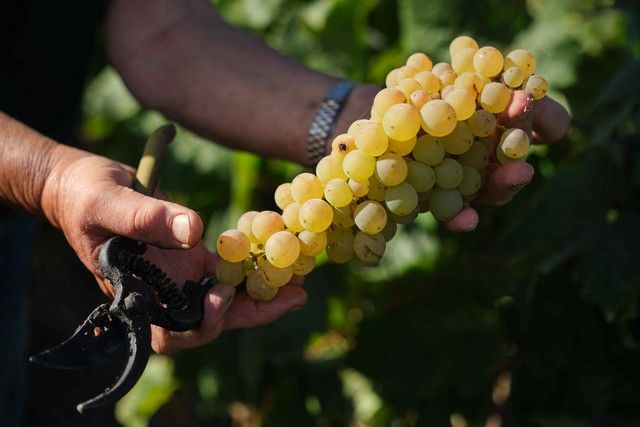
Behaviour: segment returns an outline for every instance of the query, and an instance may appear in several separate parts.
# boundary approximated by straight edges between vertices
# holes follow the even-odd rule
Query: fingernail
[[[184,214],[180,214],[173,218],[171,226],[172,231],[174,239],[181,243],[186,245],[189,241],[190,229],[190,221],[188,215]]]
[[[290,309],[290,312],[300,311],[304,306],[305,305],[298,305],[294,306],[294,307]]]

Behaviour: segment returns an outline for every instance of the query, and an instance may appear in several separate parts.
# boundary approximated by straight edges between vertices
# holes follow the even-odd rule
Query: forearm
[[[158,1],[143,8],[140,2],[114,3],[108,23],[111,57],[131,89],[142,101],[203,135],[237,148],[290,159],[302,163],[306,163],[306,142],[309,126],[328,88],[340,79],[310,70],[276,52],[254,37],[223,22],[206,2],[193,1],[180,2],[181,6]],[[360,85],[350,96],[337,123],[336,132],[344,132],[352,121],[367,114],[376,88]],[[126,38],[121,32],[134,27],[134,22],[144,22],[158,31],[149,30],[143,37],[137,29],[134,36]]]

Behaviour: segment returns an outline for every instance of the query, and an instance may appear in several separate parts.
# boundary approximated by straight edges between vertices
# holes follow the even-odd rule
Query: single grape
[[[462,35],[457,37],[450,43],[449,47],[449,51],[451,58],[459,51],[463,49],[469,48],[475,51],[479,49],[479,45],[474,39],[466,35]]]
[[[418,69],[410,65],[405,65],[398,68],[397,78],[398,82],[405,78],[410,78],[416,75],[419,71]]]
[[[385,86],[388,88],[395,88],[398,82],[398,76],[399,70],[400,69],[396,68],[389,72],[385,78]]]
[[[383,117],[385,113],[390,107],[394,105],[403,103],[406,101],[406,97],[402,91],[396,88],[384,88],[378,92],[374,98],[372,109],[372,116],[375,112],[379,117]]]
[[[385,238],[380,234],[368,234],[360,231],[356,233],[354,240],[354,252],[359,259],[367,265],[373,265],[378,263],[383,256],[386,246]]]
[[[517,49],[512,51],[507,54],[505,59],[504,68],[507,69],[512,66],[516,66],[521,69],[524,73],[524,78],[526,78],[533,74],[536,68],[536,61],[534,55],[530,52],[526,50],[522,49]]]
[[[453,107],[458,121],[465,120],[472,116],[475,110],[476,104],[476,97],[475,93],[464,89],[456,89],[454,85],[454,89],[449,92],[444,99],[448,103]]]
[[[452,92],[455,88],[456,87],[452,84],[445,86],[441,89],[439,98],[444,100],[450,92]],[[437,98],[432,98],[435,99],[439,99]]]
[[[438,92],[441,87],[441,82],[438,76],[433,73],[429,71],[422,71],[415,75],[414,78],[421,86],[426,93],[431,94]]]
[[[483,109],[495,114],[497,114],[505,110],[511,98],[511,92],[507,86],[498,82],[492,82],[485,85],[480,96],[480,103]]]
[[[503,70],[504,60],[503,56],[499,50],[491,46],[486,46],[477,50],[474,55],[473,62],[474,67],[477,72],[486,77],[493,77],[497,75]]]
[[[430,94],[423,90],[417,90],[412,92],[409,98],[409,103],[413,106],[419,111],[427,102],[434,98],[436,94]],[[391,145],[391,140],[390,143]]]
[[[342,156],[339,154],[331,154],[333,155],[326,156],[321,159],[316,166],[316,175],[322,184],[325,185],[329,181],[333,179],[346,179],[346,176],[343,171],[342,166]]]
[[[378,156],[385,152],[388,146],[388,138],[382,126],[378,123],[372,120],[368,120],[361,123],[359,127],[356,129],[354,137],[357,149],[371,156]]]
[[[384,200],[385,195],[386,191],[386,187],[379,181],[375,175],[374,175],[369,178],[369,191],[367,195],[370,200],[380,201]]]
[[[427,165],[434,166],[442,161],[445,155],[445,149],[440,139],[429,135],[424,135],[416,139],[416,144],[412,152],[413,158],[418,161]]]
[[[457,122],[455,110],[446,102],[442,100],[434,99],[425,104],[420,111],[420,114],[422,118],[422,127],[427,133],[433,136],[444,136],[450,133],[455,127]]]
[[[284,223],[287,229],[293,232],[301,232],[304,228],[299,221],[299,213],[301,206],[298,202],[294,202],[286,206],[281,215]]]
[[[524,85],[524,89],[532,95],[535,100],[540,99],[547,95],[548,88],[548,84],[546,80],[542,76],[533,74],[529,77]]]
[[[385,153],[376,160],[376,177],[383,185],[388,186],[398,185],[406,179],[407,173],[407,166],[405,161],[402,156],[394,153]]]
[[[291,268],[294,275],[299,276],[305,276],[311,272],[315,268],[316,262],[315,257],[308,256],[301,254]]]
[[[500,146],[500,143],[496,148],[496,158],[500,164],[505,164],[515,162],[520,162],[525,160],[526,159],[526,155],[519,158],[513,158],[506,156]]]
[[[235,286],[241,283],[245,278],[246,274],[242,262],[229,262],[223,259],[221,259],[216,265],[216,277],[220,283],[230,286]]]
[[[477,140],[475,140],[469,150],[465,153],[457,157],[457,161],[464,166],[468,166],[472,167],[476,169],[481,169],[485,168],[488,164],[489,158],[489,153],[486,148],[484,144]]]
[[[452,154],[457,155],[465,153],[472,145],[474,137],[467,123],[463,122],[458,122],[458,123],[454,130],[449,134],[440,139],[446,152]]]
[[[387,219],[387,215],[383,206],[378,202],[371,200],[367,200],[357,205],[353,216],[355,224],[360,230],[370,234],[374,234],[380,232],[385,226]]]
[[[530,144],[529,138],[526,132],[518,128],[509,128],[502,135],[498,146],[505,156],[514,159],[519,159],[527,155],[529,150]]]
[[[490,135],[494,132],[496,128],[497,122],[495,115],[488,111],[484,110],[478,110],[473,113],[473,115],[466,121],[473,135],[480,137],[485,137]]]
[[[525,75],[524,71],[520,68],[516,66],[512,66],[505,69],[501,76],[502,81],[508,86],[512,88],[517,88],[521,86],[524,81]]]
[[[244,233],[248,237],[251,242],[256,242],[257,240],[252,231],[252,223],[255,217],[259,213],[256,211],[248,211],[241,215],[238,220],[236,228]]]
[[[452,86],[455,82],[458,77],[458,73],[457,73],[453,70],[445,70],[438,76],[440,81],[441,91],[441,93],[448,86]]]
[[[349,186],[345,180],[339,178],[335,178],[326,183],[324,191],[324,196],[327,202],[329,202],[332,206],[337,207],[342,207],[350,204],[353,199],[353,195]]]
[[[341,134],[336,136],[332,142],[331,149],[331,154],[335,155],[339,155],[343,157],[349,152],[354,150],[358,147],[356,147],[354,138],[348,134]]]
[[[274,198],[277,206],[281,209],[283,209],[288,205],[294,201],[291,195],[290,186],[291,188],[291,183],[283,183],[277,187],[274,194]]]
[[[229,262],[240,262],[246,258],[249,254],[251,246],[249,238],[242,232],[236,229],[231,229],[223,232],[218,238],[216,244],[218,254],[225,260]]]
[[[429,210],[436,219],[440,221],[448,221],[452,219],[462,210],[463,200],[459,191],[455,189],[440,189],[433,191],[429,198]]]
[[[278,213],[271,211],[260,211],[254,218],[251,225],[252,231],[257,243],[262,243],[266,242],[267,238],[276,232],[284,230],[285,226],[283,219]]]
[[[345,228],[349,228],[355,224],[353,216],[356,204],[352,203],[348,205],[343,207],[333,207],[333,218],[332,223],[340,227]]]
[[[277,267],[272,264],[265,258],[260,258],[258,262],[258,268],[262,270],[264,274],[266,282],[270,285],[269,286],[277,288],[286,285],[291,280],[293,273],[292,267],[290,266],[283,268]]]
[[[327,245],[326,251],[327,255],[332,262],[339,263],[345,263],[351,260],[354,255],[354,234],[348,229],[341,229],[340,232],[336,233],[336,237],[335,241]]]
[[[441,73],[442,74],[446,71],[451,71],[453,70],[450,64],[446,62],[441,62],[435,64],[432,69],[431,72],[439,78],[440,78]]]
[[[310,199],[303,203],[299,212],[299,220],[305,229],[318,233],[327,229],[331,223],[333,218],[333,211],[330,205],[325,201],[321,199]]]
[[[474,194],[478,192],[481,186],[481,177],[478,171],[471,167],[467,166],[463,166],[463,177],[462,181],[457,188],[462,196],[468,196]]]
[[[388,210],[396,215],[400,216],[408,214],[416,208],[418,199],[416,190],[411,185],[406,182],[399,184],[399,185],[387,188],[385,195],[385,204]]]
[[[388,243],[395,235],[397,231],[397,223],[393,221],[389,220],[387,220],[387,221],[384,228],[380,231],[380,233]]]
[[[372,156],[359,149],[356,149],[346,155],[343,161],[343,169],[346,175],[351,179],[359,181],[364,181],[374,174],[375,168],[375,158]]]
[[[458,75],[465,72],[474,72],[475,70],[473,62],[475,53],[476,53],[477,49],[465,48],[461,49],[454,54],[451,59],[451,64],[453,69]]]
[[[434,167],[435,177],[435,182],[440,188],[447,189],[454,189],[462,182],[463,176],[463,166],[457,161],[450,158],[446,158],[439,164]]]
[[[300,253],[304,255],[314,257],[319,255],[325,250],[327,243],[327,236],[326,232],[315,233],[308,230],[302,230],[297,236],[299,241],[300,249]]]
[[[291,232],[286,230],[275,233],[268,238],[265,244],[265,255],[268,261],[275,266],[281,268],[289,267],[297,258],[300,252],[300,245],[297,237]]]
[[[398,140],[406,140],[416,135],[420,128],[420,115],[416,109],[411,105],[402,103],[391,106],[384,114],[382,121],[384,131],[388,136],[390,138]]]
[[[415,146],[417,140],[417,136],[415,134],[413,137],[407,140],[402,141],[391,139],[389,139],[389,146],[388,148],[390,152],[395,153],[401,156],[405,156],[411,153]]]
[[[301,173],[292,180],[290,189],[292,197],[296,202],[301,203],[314,198],[321,198],[324,192],[323,185],[319,178],[310,173]]]
[[[406,181],[418,192],[423,192],[432,188],[435,182],[435,173],[433,168],[418,161],[411,161],[407,163],[408,171]]]
[[[429,56],[423,53],[415,53],[410,55],[406,62],[406,64],[413,67],[419,71],[428,71],[432,69],[433,64]]]
[[[358,198],[363,197],[369,192],[369,180],[357,181],[352,179],[348,179],[348,184],[354,197]]]
[[[466,72],[459,75],[456,79],[453,85],[457,89],[464,89],[468,91],[473,93],[476,98],[481,92],[485,84],[483,80],[479,74],[475,72]]]
[[[246,290],[251,299],[258,301],[268,301],[274,298],[278,292],[278,288],[273,287],[269,285],[265,277],[264,271],[261,269],[257,269],[250,272],[247,277]]]

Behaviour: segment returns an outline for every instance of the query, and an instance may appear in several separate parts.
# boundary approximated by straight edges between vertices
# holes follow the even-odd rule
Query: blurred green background
[[[401,230],[389,246],[380,267],[322,265],[306,279],[309,305],[267,327],[225,333],[211,345],[169,357],[154,357],[140,383],[116,408],[117,419],[127,426],[186,425],[295,426],[588,426],[640,425],[640,209],[640,3],[636,0],[313,0],[214,0],[224,18],[264,39],[269,45],[315,69],[363,82],[382,84],[385,74],[416,51],[426,52],[436,61],[447,60],[448,42],[461,33],[505,51],[520,46],[536,53],[539,72],[551,82],[551,95],[570,108],[574,121],[567,139],[551,147],[538,147],[530,158],[536,177],[507,207],[480,207],[481,222],[476,232],[463,235],[446,232],[428,214]],[[198,210],[207,224],[206,241],[212,249],[218,232],[233,225],[242,211],[274,208],[274,187],[303,170],[297,165],[222,148],[181,129],[166,161],[161,184],[171,199]],[[89,149],[134,165],[146,135],[166,120],[135,102],[113,69],[106,66],[95,75],[85,92],[82,137]]]

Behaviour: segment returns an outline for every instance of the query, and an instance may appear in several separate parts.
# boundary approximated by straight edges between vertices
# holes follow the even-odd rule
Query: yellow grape
[[[548,84],[546,80],[542,76],[533,74],[529,77],[524,85],[524,89],[532,95],[535,100],[543,98],[546,94],[548,90]]]
[[[475,52],[476,54],[477,49],[466,48],[458,51],[452,56],[451,63],[453,69],[458,75],[465,72],[474,72],[475,70],[473,63]]]
[[[354,197],[358,198],[363,197],[368,194],[369,188],[369,180],[357,181],[352,179],[348,179],[348,184]]]
[[[386,153],[376,159],[376,178],[385,186],[391,186],[398,185],[406,179],[407,173],[407,165],[402,156],[394,153]]]
[[[278,213],[271,211],[260,211],[254,218],[251,226],[253,235],[255,236],[257,242],[264,243],[268,238],[268,237],[277,232],[284,230],[285,226],[282,217]]]
[[[419,70],[416,68],[412,66],[408,65],[405,65],[398,68],[397,78],[398,82],[405,78],[410,78],[417,74]]]
[[[291,195],[290,186],[291,188],[291,183],[283,183],[277,187],[274,194],[274,198],[277,206],[281,209],[283,209],[288,205],[294,201]]]
[[[332,153],[331,155],[323,157],[316,166],[316,175],[324,186],[329,181],[336,178],[343,179],[347,179],[342,167],[343,155],[341,154]]]
[[[333,217],[332,224],[343,228],[347,228],[352,227],[355,223],[353,217],[354,210],[356,204],[352,203],[348,205],[343,207],[333,207]]]
[[[278,292],[278,288],[273,287],[269,285],[265,277],[264,271],[261,269],[257,269],[250,272],[247,277],[246,288],[247,293],[253,300],[262,301],[268,301],[274,298]]]
[[[512,88],[516,88],[522,85],[524,81],[525,75],[524,71],[516,66],[512,66],[506,69],[505,69],[501,76],[502,81],[508,86]]]
[[[478,192],[481,186],[481,176],[477,170],[469,166],[463,166],[463,177],[461,183],[456,187],[462,196],[468,196],[474,194]]]
[[[433,65],[432,61],[429,56],[423,53],[415,53],[410,55],[406,62],[406,64],[413,67],[419,71],[430,71]]]
[[[479,49],[479,45],[474,39],[466,35],[462,35],[457,37],[450,43],[449,47],[449,51],[451,58],[459,51],[463,49],[469,48],[475,51]]]
[[[412,77],[400,79],[398,83],[397,88],[402,91],[406,98],[409,98],[414,91],[422,89],[422,87],[419,82]]]
[[[236,286],[244,280],[246,275],[242,262],[229,262],[223,259],[221,259],[216,265],[215,271],[216,277],[220,283],[230,286]]]
[[[257,240],[252,231],[252,224],[253,220],[258,213],[257,211],[248,211],[241,215],[238,220],[237,225],[237,229],[241,231],[248,237],[251,242],[257,241]]]
[[[504,63],[504,68],[506,69],[512,66],[516,66],[521,69],[524,73],[524,78],[528,77],[534,73],[536,68],[536,61],[534,55],[530,52],[526,50],[522,49],[517,49],[512,51],[507,54]]]
[[[266,282],[272,287],[278,288],[287,284],[291,279],[293,274],[293,270],[291,266],[283,268],[277,267],[272,264],[265,258],[261,257],[258,261],[258,268],[262,270],[264,274]]]
[[[451,154],[458,155],[465,153],[472,145],[474,137],[467,123],[463,122],[458,122],[458,123],[454,130],[449,134],[441,138],[440,139],[446,152]]]
[[[435,98],[424,90],[417,90],[410,94],[409,103],[415,107],[418,111],[427,101]]]
[[[311,272],[315,268],[316,262],[315,257],[300,254],[298,258],[295,263],[291,266],[293,274],[297,276],[305,276]]]
[[[400,216],[406,215],[412,212],[417,206],[418,199],[416,190],[411,185],[406,182],[404,182],[399,185],[387,188],[385,195],[385,204],[391,213]]]
[[[281,268],[289,267],[297,258],[300,252],[300,245],[297,236],[288,230],[277,232],[270,236],[265,243],[265,255],[267,259],[273,266]]]
[[[476,106],[476,97],[475,93],[464,89],[456,89],[454,85],[454,89],[449,92],[444,99],[448,103],[452,106],[456,114],[457,121],[467,120],[474,113]]]
[[[283,211],[281,216],[285,225],[287,229],[293,232],[301,232],[304,228],[299,221],[299,211],[301,206],[298,202],[293,202],[286,207]]]
[[[406,140],[416,135],[420,128],[421,123],[420,116],[416,108],[409,104],[402,103],[391,106],[384,114],[382,122],[384,131],[388,136],[390,138],[398,140]],[[385,151],[388,146],[388,141]]]
[[[412,153],[414,159],[427,165],[434,166],[441,162],[445,155],[445,150],[440,138],[438,138],[428,135],[423,135],[417,139],[415,146]]]
[[[530,141],[526,132],[519,128],[509,128],[502,135],[498,146],[505,156],[514,159],[519,159],[527,155],[530,147]]]
[[[435,93],[439,90],[441,86],[441,82],[438,76],[429,71],[422,71],[415,75],[414,78],[421,86],[423,90],[429,94]]]
[[[354,131],[354,135],[353,135],[357,149],[371,156],[378,156],[382,154],[387,150],[388,144],[388,138],[382,126],[377,122],[370,120],[360,121],[359,126]],[[357,151],[356,149],[347,155],[349,155]]]
[[[401,141],[393,139],[389,139],[389,145],[388,150],[393,153],[395,153],[401,156],[405,156],[412,152],[415,146],[417,140],[417,136],[415,135],[407,140]]]
[[[317,233],[307,230],[302,230],[297,236],[299,241],[300,249],[300,253],[304,255],[314,257],[319,255],[325,250],[327,243],[327,235],[325,231]]]
[[[462,182],[463,176],[463,166],[457,161],[450,158],[446,158],[439,164],[434,167],[436,185],[443,189],[454,189]]]
[[[292,197],[296,202],[301,203],[314,198],[321,198],[324,192],[323,185],[320,179],[313,174],[304,172],[298,175],[292,180],[290,189]]]
[[[342,207],[350,204],[353,199],[353,195],[349,186],[345,180],[339,178],[335,178],[326,183],[324,191],[324,196],[325,200],[335,207]]]
[[[435,182],[435,174],[433,168],[418,161],[409,161],[407,164],[408,171],[406,180],[418,193],[426,191],[432,188]]]
[[[385,226],[387,219],[387,215],[383,206],[378,202],[371,200],[367,200],[357,205],[354,214],[354,221],[358,229],[370,234],[374,234],[380,232]]]
[[[455,110],[446,101],[434,99],[428,102],[424,105],[420,111],[420,114],[422,118],[422,127],[427,133],[433,136],[444,136],[450,133],[455,127],[457,122]]]
[[[385,86],[388,88],[394,87],[397,85],[398,81],[397,76],[398,78],[399,69],[395,68],[388,73],[385,79]]]
[[[497,122],[495,115],[485,110],[476,110],[473,114],[467,121],[470,129],[473,134],[478,137],[486,137],[494,133],[496,128]]]
[[[490,46],[486,46],[477,50],[474,55],[473,62],[474,67],[477,72],[486,77],[493,77],[497,75],[502,71],[504,63],[504,58],[500,51],[494,47]]]
[[[341,134],[336,136],[332,142],[331,149],[331,155],[340,155],[343,157],[349,152],[357,148],[353,136],[346,134]]]
[[[354,242],[354,235],[350,229],[342,229],[337,233],[335,241],[327,245],[326,252],[330,260],[335,263],[345,263],[349,261],[353,258],[354,252],[353,244]]]
[[[466,72],[459,75],[456,79],[453,85],[457,89],[464,89],[473,93],[476,98],[480,92],[481,93],[484,83],[479,74],[474,72]]]
[[[354,252],[357,257],[367,265],[375,265],[380,261],[385,251],[386,245],[386,239],[380,234],[369,234],[358,231],[354,238]]]
[[[356,149],[346,155],[343,161],[343,169],[346,175],[350,178],[359,181],[367,180],[375,171],[375,158],[372,156],[359,149]]]
[[[406,101],[406,97],[402,91],[396,88],[384,88],[377,93],[374,98],[372,108],[372,116],[374,112],[382,117],[387,110],[393,105],[400,104]]]
[[[241,262],[249,255],[251,244],[249,239],[242,231],[235,229],[231,229],[223,232],[218,238],[216,244],[218,254],[225,260],[229,262]]]
[[[330,205],[325,201],[318,198],[310,199],[303,203],[299,212],[299,218],[300,222],[306,230],[312,231],[318,233],[327,229],[331,223],[333,218],[333,211]]]
[[[445,62],[442,62],[435,64],[432,69],[431,72],[439,78],[440,78],[440,75],[446,71],[453,70],[450,63]]]
[[[455,89],[455,86],[452,84],[442,88],[440,92],[440,99],[445,99],[447,95]],[[431,98],[434,99],[438,99],[436,98]]]
[[[507,106],[511,98],[511,92],[507,86],[498,82],[492,82],[485,85],[480,96],[480,103],[483,109],[495,114],[501,113]]]
[[[457,73],[453,70],[445,70],[438,76],[440,80],[440,84],[441,88],[445,88],[447,86],[453,85],[458,77],[458,73]]]

